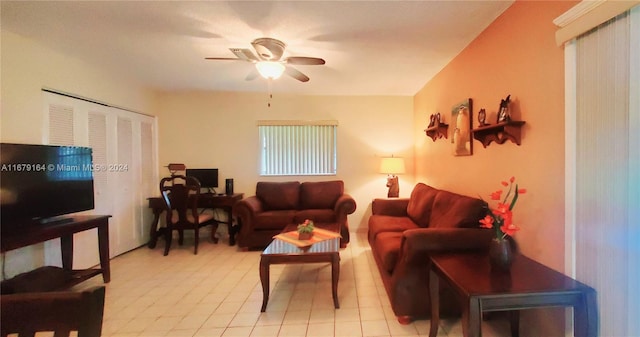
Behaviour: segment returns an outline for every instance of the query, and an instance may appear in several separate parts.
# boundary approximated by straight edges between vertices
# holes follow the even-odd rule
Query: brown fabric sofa
[[[407,324],[416,319],[426,319],[430,317],[429,280],[429,254],[457,250],[487,250],[494,231],[479,228],[479,221],[486,214],[485,201],[433,188],[419,182],[414,188],[409,198],[389,199],[375,199],[372,204],[372,213],[368,222],[368,238],[371,248],[394,312],[400,323]],[[441,308],[441,315],[445,316],[459,313],[459,309],[451,291],[443,288],[440,292]]]
[[[286,230],[294,230],[297,225],[308,219],[313,220],[317,227],[334,231],[341,234],[341,246],[345,247],[349,240],[349,230],[347,216],[355,211],[356,207],[355,200],[348,194],[344,194],[344,181],[337,180],[333,181],[311,182],[258,182],[256,188],[256,195],[244,199],[234,205],[234,214],[239,219],[241,227],[237,239],[239,247],[244,250],[260,248],[264,248],[272,241],[272,237]]]

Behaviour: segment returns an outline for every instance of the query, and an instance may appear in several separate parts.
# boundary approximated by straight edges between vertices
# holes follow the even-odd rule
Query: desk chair
[[[20,337],[34,336],[36,332],[54,332],[54,337],[70,336],[72,331],[77,331],[77,337],[101,337],[104,307],[105,291],[105,286],[96,286],[80,292],[72,291],[22,293],[4,295],[0,296],[0,302],[2,323],[0,324],[1,336],[5,337],[11,334],[16,334]]]
[[[164,256],[168,255],[172,240],[173,232],[176,229],[179,233],[179,244],[183,245],[183,230],[194,230],[194,254],[197,254],[199,241],[199,231],[200,227],[212,224],[217,224],[212,214],[198,212],[198,199],[200,195],[200,183],[196,178],[182,175],[171,175],[173,176],[163,178],[160,183],[160,190],[165,207],[166,217],[166,227],[164,233],[166,242]]]

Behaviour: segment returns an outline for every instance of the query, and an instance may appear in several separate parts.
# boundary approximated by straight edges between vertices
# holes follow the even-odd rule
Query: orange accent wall
[[[552,20],[575,5],[578,1],[516,1],[414,96],[414,121],[416,126],[415,163],[416,180],[425,182],[433,186],[472,196],[480,196],[489,201],[489,193],[501,188],[500,182],[514,176],[521,187],[527,188],[528,192],[521,196],[515,208],[514,222],[522,228],[515,238],[525,254],[557,270],[564,270],[564,87],[564,49],[556,45],[554,39],[556,28]],[[496,123],[496,114],[501,100],[509,94],[512,98],[511,111],[513,119],[526,121],[523,130],[521,147],[509,141],[501,145],[493,142],[485,149],[479,141],[473,140],[473,156],[455,157],[452,152],[451,137],[434,141],[426,136],[423,130],[428,126],[430,114],[440,112],[445,118],[445,123],[451,123],[451,107],[467,97],[473,100],[473,127],[477,127],[477,112],[482,108],[486,109],[488,123]]]
[[[554,269],[564,272],[565,242],[564,143],[564,49],[556,45],[554,19],[575,5],[579,1],[516,1],[414,96],[415,154],[415,167],[416,179],[436,187],[471,196],[479,196],[493,204],[488,194],[502,188],[500,182],[515,176],[521,188],[527,188],[527,193],[521,195],[514,209],[514,221],[521,229],[515,236],[522,253]],[[496,123],[496,114],[501,100],[510,94],[512,99],[511,108],[512,119],[527,121],[523,128],[521,147],[509,141],[503,144],[492,143],[485,149],[479,141],[473,140],[473,156],[454,157],[450,129],[448,138],[435,141],[425,135],[430,114],[440,112],[446,123],[451,123],[451,107],[466,98],[473,99],[472,123],[477,128],[477,112],[483,107],[487,113],[486,123]],[[523,318],[521,330],[532,336],[564,335],[564,315],[561,309],[528,311]]]

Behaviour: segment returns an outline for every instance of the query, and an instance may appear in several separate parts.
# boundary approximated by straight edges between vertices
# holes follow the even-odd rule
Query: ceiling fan
[[[326,61],[321,58],[293,56],[282,59],[286,45],[282,41],[266,37],[256,39],[251,43],[256,53],[249,49],[243,48],[229,48],[237,56],[236,58],[210,57],[204,58],[208,60],[237,60],[249,62],[255,64],[255,68],[247,75],[246,80],[253,80],[259,75],[267,79],[278,79],[284,72],[288,75],[302,82],[308,82],[310,78],[290,65],[324,65]]]

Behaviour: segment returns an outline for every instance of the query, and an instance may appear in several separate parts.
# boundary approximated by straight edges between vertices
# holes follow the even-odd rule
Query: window
[[[260,175],[264,176],[287,175],[332,175],[336,174],[337,165],[336,136],[337,121],[258,121],[261,147]]]

